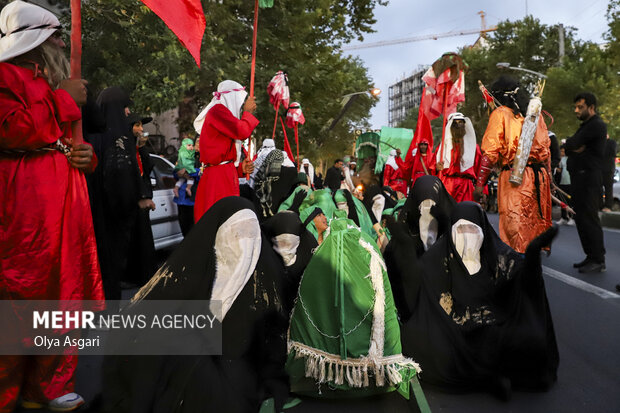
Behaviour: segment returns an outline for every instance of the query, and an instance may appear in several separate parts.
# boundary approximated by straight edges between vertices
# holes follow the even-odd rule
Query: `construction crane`
[[[362,44],[347,46],[342,48],[343,51],[355,50],[362,49],[393,45],[426,40],[436,40],[440,38],[460,36],[479,33],[480,35],[484,37],[486,33],[498,30],[496,25],[489,28],[486,27],[485,17],[486,15],[484,11],[477,12],[481,18],[481,29],[458,30],[437,34],[416,36],[405,38],[381,41],[377,42]]]

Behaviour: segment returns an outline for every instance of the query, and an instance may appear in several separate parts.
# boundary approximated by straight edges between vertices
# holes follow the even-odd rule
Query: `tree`
[[[203,8],[207,17],[207,26],[201,53],[202,67],[198,70],[188,54],[160,19],[137,1],[117,0],[91,0],[83,4],[84,48],[84,73],[97,91],[111,85],[120,85],[131,91],[137,111],[160,112],[181,105],[180,130],[191,130],[191,124],[198,110],[209,102],[219,81],[233,79],[249,86],[253,9],[254,2],[247,0],[228,0],[224,2],[203,1]],[[372,88],[371,81],[360,60],[341,56],[339,46],[353,39],[362,39],[374,23],[373,8],[386,3],[379,0],[277,0],[273,8],[260,10],[256,77],[257,117],[262,121],[257,130],[258,141],[271,136],[275,111],[268,102],[266,86],[278,69],[288,72],[292,101],[300,101],[307,121],[300,129],[301,152],[309,154],[343,150],[355,127],[362,127],[374,102],[370,100],[361,100],[348,111],[338,127],[330,134],[324,133],[324,125],[340,111],[340,99],[344,94]]]

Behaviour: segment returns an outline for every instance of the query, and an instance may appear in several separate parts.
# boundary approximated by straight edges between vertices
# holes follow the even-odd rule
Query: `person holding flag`
[[[249,138],[259,122],[253,115],[256,109],[255,97],[250,97],[246,100],[247,94],[244,87],[232,80],[227,80],[220,83],[210,103],[203,110],[194,121],[194,127],[201,137],[201,162],[204,169],[200,184],[197,191],[194,214],[195,222],[199,221],[203,214],[218,200],[228,196],[240,196],[239,177],[253,172],[254,167],[252,161],[248,159],[241,161],[241,152],[242,142]]]
[[[14,1],[0,11],[0,178],[3,183],[0,199],[1,244],[0,249],[0,300],[11,300],[14,305],[14,315],[25,320],[32,315],[23,312],[25,300],[71,300],[72,305],[84,306],[83,300],[97,300],[94,311],[103,309],[104,298],[87,187],[84,173],[93,171],[97,163],[91,145],[73,142],[72,125],[81,118],[80,106],[86,102],[86,82],[80,79],[68,79],[69,65],[63,50],[65,45],[59,34],[60,22],[52,13],[38,6],[21,1]],[[61,411],[75,410],[85,399],[73,392],[78,358],[77,354],[28,356],[20,355],[0,356],[0,413],[13,412],[19,397],[23,407]],[[66,337],[79,337],[79,331],[72,330]],[[3,321],[7,321],[12,314],[2,314]]]
[[[478,169],[481,155],[480,150],[476,142],[476,135],[471,120],[458,111],[448,116],[444,139],[436,152],[436,161],[435,168],[437,176],[442,180],[448,192],[457,202],[468,201],[473,201],[474,183]],[[443,152],[443,158],[439,157]]]

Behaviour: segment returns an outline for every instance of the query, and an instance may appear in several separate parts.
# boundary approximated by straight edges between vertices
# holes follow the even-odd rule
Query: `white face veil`
[[[419,209],[420,212],[419,225],[420,236],[424,246],[425,251],[427,250],[436,242],[438,233],[438,222],[432,215],[430,211],[431,209],[436,203],[430,199],[426,199],[420,204]]]
[[[220,300],[222,304],[221,322],[254,271],[260,255],[261,247],[261,230],[256,216],[250,209],[242,209],[231,216],[218,229],[215,241],[216,273],[212,289],[211,300]]]
[[[451,153],[453,146],[453,142],[451,132],[451,126],[455,119],[460,119],[465,121],[465,134],[463,141],[464,153],[462,154],[460,167],[461,173],[473,167],[476,151],[476,137],[473,125],[470,119],[466,117],[461,113],[456,112],[449,115],[446,126],[444,144],[445,146],[443,154],[443,165],[446,170],[450,167]],[[437,150],[436,161],[441,162],[440,156],[441,154],[441,143]]]
[[[273,245],[273,249],[281,256],[284,262],[285,267],[291,266],[296,262],[297,254],[297,250],[299,246],[300,242],[300,236],[294,234],[286,233],[282,233],[272,238]]]
[[[336,205],[339,210],[342,210],[346,212],[347,216],[349,215],[349,207],[347,202],[336,202]]]
[[[34,49],[44,42],[57,30],[61,28],[58,18],[50,12],[39,6],[21,1],[14,1],[5,6],[0,14],[0,62],[5,62]]]
[[[377,221],[377,222],[381,222],[382,214],[384,209],[385,203],[385,198],[382,194],[378,194],[373,197],[372,202],[373,200],[372,208],[371,208],[374,215]]]
[[[482,228],[476,224],[464,219],[459,219],[452,227],[452,240],[458,253],[470,275],[473,275],[479,272],[481,268],[480,253],[480,249],[484,240],[484,234]]]

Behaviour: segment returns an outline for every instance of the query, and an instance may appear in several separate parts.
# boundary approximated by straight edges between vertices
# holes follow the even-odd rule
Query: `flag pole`
[[[255,0],[254,20],[253,27],[253,43],[252,50],[251,67],[250,90],[250,97],[254,97],[255,72],[256,55],[257,41],[257,30],[258,20],[259,0]]]
[[[71,79],[81,79],[81,66],[82,46],[81,7],[81,0],[71,0],[71,38],[70,75]],[[79,120],[72,123],[72,137],[73,145],[75,145],[83,143],[82,128],[82,121],[81,118]]]
[[[255,0],[254,20],[253,25],[253,39],[252,48],[251,67],[250,90],[249,96],[254,98],[255,73],[256,54],[257,42],[257,30],[258,20],[259,0]],[[248,154],[252,153],[251,152],[251,140],[249,140],[248,145]],[[249,180],[249,174],[246,174],[246,179]]]

